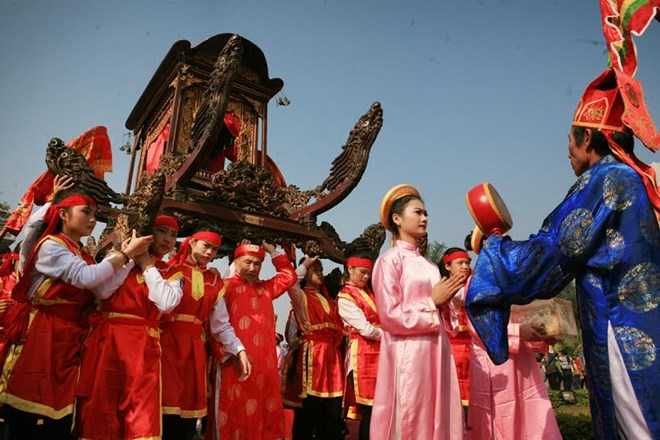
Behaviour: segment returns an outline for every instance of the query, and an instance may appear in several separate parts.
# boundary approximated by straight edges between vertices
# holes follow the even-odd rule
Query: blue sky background
[[[271,77],[281,77],[285,84],[282,94],[291,100],[290,107],[270,106],[269,151],[290,182],[306,189],[322,182],[355,121],[377,99],[384,107],[384,126],[374,146],[369,166],[358,188],[340,205],[324,215],[347,241],[376,220],[379,200],[388,188],[403,181],[418,186],[430,208],[430,237],[457,246],[472,226],[464,201],[464,192],[479,181],[492,181],[507,202],[515,220],[512,236],[522,238],[538,229],[544,216],[560,201],[574,179],[567,158],[566,140],[570,119],[584,87],[607,66],[597,0],[572,0],[356,1],[161,1],[157,2],[79,1],[1,1],[0,25],[0,133],[0,199],[14,205],[31,181],[44,170],[45,145],[53,135],[68,140],[94,125],[107,125],[114,148],[114,170],[107,180],[117,191],[125,188],[129,157],[118,149],[125,139],[124,121],[171,44],[185,38],[195,45],[216,33],[236,32],[256,43],[266,55]],[[640,65],[638,76],[643,82],[651,114],[660,122],[660,23],[653,23],[638,45]],[[638,145],[638,154],[647,161],[658,160]]]

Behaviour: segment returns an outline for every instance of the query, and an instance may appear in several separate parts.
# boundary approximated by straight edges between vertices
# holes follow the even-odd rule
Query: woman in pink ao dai
[[[440,281],[439,269],[421,255],[416,243],[426,235],[427,214],[423,201],[415,188],[409,185],[400,185],[388,191],[381,205],[381,222],[394,236],[395,244],[378,258],[373,273],[373,285],[383,333],[381,343],[378,375],[370,430],[371,438],[377,439],[418,440],[451,440],[463,438],[463,419],[458,381],[444,322],[437,307],[446,308],[448,302],[465,282],[464,276],[456,276]]]

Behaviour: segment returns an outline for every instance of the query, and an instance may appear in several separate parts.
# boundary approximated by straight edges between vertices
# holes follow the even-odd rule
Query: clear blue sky
[[[377,99],[384,107],[384,126],[375,144],[367,170],[359,186],[346,201],[325,215],[344,239],[351,239],[370,223],[376,222],[379,200],[390,186],[404,182],[415,184],[425,197],[431,215],[430,238],[459,245],[472,224],[464,204],[465,191],[482,180],[493,182],[507,202],[514,217],[513,237],[523,237],[539,228],[543,217],[561,200],[574,178],[567,159],[566,138],[570,119],[584,87],[606,66],[597,0],[576,0],[354,1],[158,1],[79,1],[1,1],[0,129],[2,133],[0,171],[0,198],[14,205],[33,178],[44,170],[45,145],[53,135],[68,140],[93,125],[107,125],[114,145],[114,170],[107,180],[116,190],[124,190],[129,157],[117,149],[124,141],[126,117],[172,43],[183,38],[196,44],[217,33],[236,32],[256,43],[266,55],[271,76],[284,79],[283,93],[293,102],[287,107],[270,106],[269,153],[279,164],[289,182],[306,189],[322,182],[354,122]],[[660,23],[653,23],[638,45],[641,77],[652,114],[660,121]],[[637,145],[637,150],[646,161],[658,160]]]

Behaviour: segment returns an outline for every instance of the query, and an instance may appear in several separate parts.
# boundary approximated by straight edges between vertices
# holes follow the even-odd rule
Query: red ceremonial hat
[[[631,132],[644,143],[647,148],[654,152],[660,149],[660,133],[657,129],[646,106],[642,86],[634,77],[638,67],[637,53],[633,36],[640,37],[646,30],[654,17],[660,21],[660,0],[630,1],[616,0],[600,0],[601,22],[610,62],[610,67],[589,84],[580,101],[573,119],[573,125],[598,129],[603,133],[607,140],[611,151],[620,161],[627,164],[640,175],[650,201],[655,211],[656,216],[660,221],[660,191],[657,185],[655,170],[619,145],[612,135],[616,132]]]
[[[654,152],[660,149],[660,133],[657,129],[647,109],[641,84],[631,76],[620,70],[609,68],[589,84],[578,104],[576,111],[573,118],[572,125],[596,129],[600,130],[606,138],[613,154],[622,162],[628,165],[640,175],[650,201],[656,213],[660,218],[660,190],[657,186],[655,169],[643,162],[632,152],[625,151],[616,141],[613,136],[614,132],[631,133],[642,141],[647,148]]]
[[[589,84],[579,102],[573,118],[572,125],[603,130],[611,130],[621,132],[626,132],[622,119],[624,111],[624,104],[620,94],[616,79],[616,75],[612,69],[608,69]]]
[[[265,257],[265,251],[263,247],[258,245],[250,244],[246,244],[237,246],[234,252],[234,258],[238,258],[247,255],[256,257],[263,261]]]
[[[153,226],[164,226],[174,230],[178,232],[179,228],[178,222],[176,218],[172,216],[163,214],[158,214],[154,221]]]
[[[374,264],[372,260],[367,258],[353,257],[349,257],[345,262],[346,267],[359,267],[366,268],[371,270],[373,268],[373,264]]]

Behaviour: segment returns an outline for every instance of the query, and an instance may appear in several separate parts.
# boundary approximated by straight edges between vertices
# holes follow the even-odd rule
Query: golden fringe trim
[[[162,415],[177,415],[183,418],[201,418],[206,416],[208,412],[207,408],[198,410],[185,410],[178,407],[162,407]]]
[[[22,411],[40,415],[56,420],[61,419],[73,413],[74,404],[70,404],[63,408],[58,410],[43,404],[26,400],[8,393],[4,393],[0,398],[0,401],[17,409]]]

